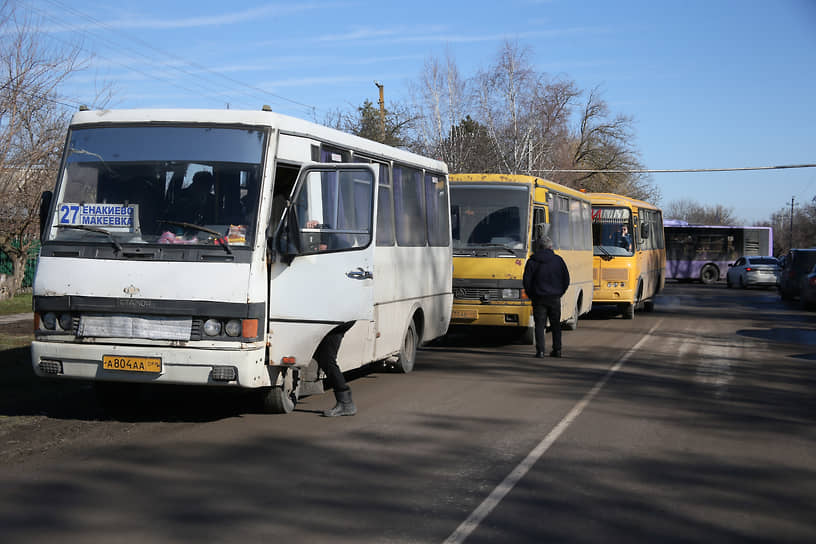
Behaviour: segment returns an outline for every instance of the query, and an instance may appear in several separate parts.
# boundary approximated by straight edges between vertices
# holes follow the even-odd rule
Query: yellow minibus
[[[593,299],[596,304],[615,304],[625,319],[633,319],[636,306],[641,306],[648,312],[653,310],[654,298],[665,285],[665,250],[662,211],[652,204],[624,196],[610,193],[588,193],[592,206],[592,231],[594,260],[593,273],[594,290]]]
[[[566,329],[576,329],[579,316],[589,312],[593,302],[591,230],[590,226],[591,204],[586,194],[538,177],[481,173],[477,174],[455,174],[450,176],[452,238],[453,242],[453,302],[451,326],[455,328],[465,326],[515,329],[525,343],[532,343],[534,338],[531,302],[523,289],[522,280],[526,261],[532,253],[535,240],[545,234],[553,239],[553,249],[566,261],[571,279],[569,289],[562,298],[562,318]]]

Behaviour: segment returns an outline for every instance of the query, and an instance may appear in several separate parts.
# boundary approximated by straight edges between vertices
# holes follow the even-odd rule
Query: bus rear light
[[[242,327],[242,331],[241,335],[245,338],[254,338],[258,336],[258,319],[244,319],[241,323]]]
[[[529,298],[525,290],[523,289],[521,289],[520,294],[520,298],[523,300],[529,300]]]
[[[294,365],[296,361],[296,358],[292,356],[286,356],[281,358],[281,364],[288,365]]]

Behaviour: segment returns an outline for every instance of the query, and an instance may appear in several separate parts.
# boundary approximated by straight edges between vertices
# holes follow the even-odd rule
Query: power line
[[[748,167],[722,168],[692,169],[559,169],[533,170],[529,172],[542,173],[617,173],[624,174],[647,173],[696,173],[719,172],[742,171],[774,170],[783,169],[816,168],[816,164],[800,164],[796,165],[784,165],[770,166]]]
[[[186,66],[194,68],[193,72],[181,66],[168,66],[168,70],[174,70],[189,78],[194,78],[206,83],[212,96],[227,98],[227,90],[220,86],[211,79],[214,77],[220,78],[239,88],[245,90],[238,95],[249,96],[253,94],[267,101],[271,97],[303,108],[312,113],[317,109],[312,105],[303,103],[246,83],[162,49],[156,47],[132,34],[119,30],[115,30],[108,24],[103,22],[88,14],[64,4],[56,0],[45,0],[51,5],[91,23],[103,31],[111,33],[117,36],[123,36],[137,45],[154,53],[179,62]],[[47,18],[62,28],[85,34],[112,45],[111,49],[121,51],[129,56],[133,55],[144,60],[144,53],[118,41],[114,41],[99,33],[87,29],[77,30],[62,21],[57,20],[48,14],[29,4],[29,8],[39,12],[43,17]],[[129,69],[155,79],[160,79],[173,86],[195,94],[200,93],[200,89],[194,90],[169,79],[159,76],[154,73],[148,73],[125,63],[118,63]],[[102,58],[106,58],[113,62],[117,61],[94,52]],[[254,93],[246,93],[249,89]]]

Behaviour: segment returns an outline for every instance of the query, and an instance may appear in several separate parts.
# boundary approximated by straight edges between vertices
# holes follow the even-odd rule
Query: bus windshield
[[[605,206],[592,208],[592,230],[594,255],[603,257],[630,256],[634,255],[634,239],[632,235],[632,214],[629,208]]]
[[[511,250],[526,250],[529,201],[529,187],[512,185],[486,186],[451,184],[451,213],[453,244],[453,249],[470,249],[488,247],[501,247]]]
[[[138,126],[131,125],[72,129],[70,134],[55,206],[54,220],[46,238],[51,241],[108,244],[188,244],[248,246],[253,242],[258,207],[265,131],[253,128],[221,128],[198,126]]]

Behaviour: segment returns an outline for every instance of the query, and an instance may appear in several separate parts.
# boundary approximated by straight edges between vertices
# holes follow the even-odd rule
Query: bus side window
[[[545,209],[536,207],[533,214],[532,249],[534,249],[535,242],[540,238],[548,234],[549,226],[546,221],[546,216]]]

